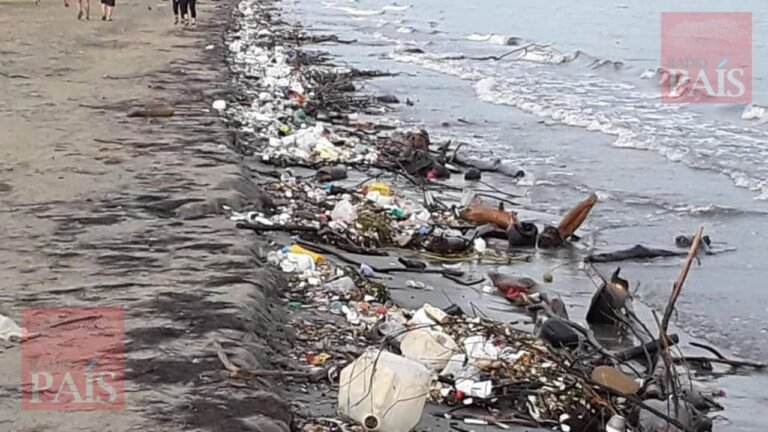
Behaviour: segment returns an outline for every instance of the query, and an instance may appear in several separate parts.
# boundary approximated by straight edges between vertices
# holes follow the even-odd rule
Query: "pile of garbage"
[[[259,232],[280,231],[297,234],[302,242],[330,245],[347,252],[376,256],[384,256],[388,253],[381,248],[402,248],[419,251],[426,257],[436,258],[459,257],[466,260],[483,259],[492,262],[508,262],[512,256],[505,251],[490,249],[483,238],[489,231],[481,232],[463,219],[468,213],[463,208],[440,206],[428,200],[423,204],[412,198],[396,193],[389,184],[374,180],[351,187],[338,186],[332,182],[317,182],[318,178],[302,179],[285,172],[280,180],[263,184],[264,189],[274,196],[275,207],[268,212],[233,212],[229,217],[234,221],[239,222],[238,227]],[[406,266],[418,269],[426,266],[405,261]],[[344,171],[340,166],[330,171]]]
[[[374,282],[356,268],[339,266],[325,256],[295,245],[270,253],[269,261],[288,273],[292,281],[286,294],[292,309],[308,307],[344,317],[353,333],[366,338],[351,339],[361,348],[368,347],[352,361],[324,351],[307,354],[305,359],[310,365],[343,368],[338,376],[338,412],[341,418],[370,430],[408,432],[422,419],[427,402],[448,407],[442,416],[472,424],[539,426],[564,431],[605,430],[606,424],[614,425],[612,430],[660,430],[647,427],[657,423],[675,425],[679,430],[708,431],[713,425],[704,413],[723,408],[707,393],[688,385],[677,388],[671,381],[662,358],[663,344],[658,339],[624,351],[610,352],[597,343],[591,332],[557,313],[557,308],[544,309],[535,314],[537,323],[533,332],[522,330],[510,324],[467,315],[456,305],[443,309],[427,304],[416,310],[402,309],[389,301],[385,286]],[[599,315],[615,313],[600,305],[604,301],[615,301],[617,274],[597,292],[587,321],[605,319]],[[325,346],[340,346],[349,341],[347,329],[340,328],[325,336]],[[666,342],[673,346],[679,339],[673,334]],[[458,409],[469,409],[469,414],[457,414]]]
[[[604,430],[606,423],[620,431],[637,426],[641,429],[659,419],[682,430],[709,431],[713,425],[704,413],[721,407],[702,391],[679,386],[677,372],[672,380],[664,348],[680,341],[675,334],[660,340],[648,333],[640,346],[617,352],[610,352],[597,342],[590,330],[570,320],[561,299],[549,297],[534,280],[496,273],[487,274],[495,290],[520,308],[528,308],[536,323],[533,331],[479,317],[469,317],[457,305],[442,310],[429,304],[411,312],[391,303],[387,286],[375,277],[383,270],[347,259],[330,248],[301,239],[303,235],[292,238],[292,243],[269,253],[266,260],[289,276],[291,282],[285,293],[290,309],[310,308],[343,317],[354,334],[367,336],[355,341],[367,349],[353,361],[324,352],[309,353],[305,360],[312,366],[332,365],[342,369],[339,376],[338,415],[369,430],[408,432],[421,420],[426,401],[449,407],[447,418],[462,418],[470,424],[521,425],[554,428],[561,431]],[[366,200],[365,196],[373,192],[397,200],[382,183],[372,182],[352,199],[350,193],[334,202],[309,185],[294,178],[285,178],[268,186],[275,193],[299,195],[272,217],[259,214],[235,214],[231,217],[264,227],[296,222],[296,214],[305,214],[305,224],[316,237],[321,230],[334,230],[340,237],[359,230],[357,242],[367,235],[370,242],[382,242],[384,235],[362,230],[358,220],[364,209],[382,210],[381,204]],[[633,315],[628,283],[616,271],[597,291],[586,317],[587,323],[632,327]],[[399,233],[404,232],[390,212],[382,212],[388,215],[386,225]],[[407,261],[413,271],[424,271],[428,264],[400,258],[399,262]],[[475,410],[473,414],[458,416],[453,410],[465,408]],[[315,193],[314,203],[300,196]],[[333,209],[318,213],[322,203]],[[670,410],[666,404],[674,402],[678,409]],[[337,330],[337,338],[346,332]]]
[[[246,18],[230,46],[235,70],[243,79],[258,82],[245,107],[223,107],[245,133],[257,136],[247,147],[264,164],[284,168],[278,179],[261,185],[273,198],[274,206],[258,211],[231,212],[230,217],[242,229],[283,234],[264,260],[284,273],[290,281],[284,292],[288,307],[299,313],[306,309],[329,313],[341,322],[322,329],[298,322],[305,339],[322,338],[301,360],[320,371],[338,389],[337,410],[341,420],[308,422],[304,430],[345,430],[351,423],[368,431],[409,432],[420,422],[429,401],[434,414],[470,425],[492,425],[507,430],[511,424],[564,431],[709,431],[713,424],[705,413],[720,409],[712,393],[694,387],[674,366],[692,359],[671,355],[669,348],[680,342],[676,335],[666,335],[668,315],[655,335],[633,314],[629,284],[617,271],[608,279],[602,277],[585,319],[589,325],[609,325],[639,343],[623,351],[609,351],[597,341],[591,330],[570,320],[561,298],[551,296],[532,278],[491,272],[478,278],[468,277],[461,263],[509,263],[524,258],[526,249],[558,248],[579,240],[577,233],[599,200],[591,193],[564,215],[558,225],[538,225],[518,218],[518,213],[505,208],[515,196],[481,181],[482,172],[507,170],[513,178],[526,174],[495,161],[472,160],[459,154],[460,145],[435,144],[426,130],[401,131],[364,117],[387,109],[383,105],[398,102],[392,97],[353,96],[357,80],[376,74],[330,65],[324,55],[299,50],[294,43],[312,39],[295,28],[273,26],[268,6],[243,2],[240,11]],[[436,273],[468,287],[485,282],[482,291],[496,293],[532,318],[532,329],[467,314],[456,305],[442,309],[426,304],[412,311],[392,303],[389,288],[379,276],[388,273]],[[688,255],[688,263],[700,251],[710,252],[697,236],[677,245],[689,251],[669,251],[640,247],[587,257],[588,262],[611,262],[625,259]],[[398,267],[372,265],[373,257],[397,255]],[[464,174],[464,189],[438,182],[454,174]],[[452,201],[434,194],[437,189],[460,193],[461,197]],[[711,361],[739,364],[720,355],[696,364],[704,367]],[[409,279],[408,288],[431,290],[429,284]],[[312,175],[299,177],[293,169],[315,169]],[[351,170],[368,177],[355,184]],[[458,432],[468,431],[453,423]]]

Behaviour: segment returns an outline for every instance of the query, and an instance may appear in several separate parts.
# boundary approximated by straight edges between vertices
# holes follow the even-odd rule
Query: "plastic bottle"
[[[431,380],[431,373],[426,367],[417,362],[386,351],[372,349],[367,351],[356,360],[341,371],[338,398],[338,415],[362,425],[366,431],[391,432],[410,432],[418,423],[422,415]]]
[[[293,253],[298,254],[307,255],[311,257],[315,263],[315,264],[320,265],[325,263],[326,261],[325,257],[317,253],[308,250],[304,248],[299,245],[290,245],[289,251]]]
[[[425,329],[419,329],[408,332],[402,340],[400,348],[403,355],[407,358],[418,361],[434,371],[443,371],[454,353],[458,352],[459,348],[453,339],[448,335],[441,332]]]

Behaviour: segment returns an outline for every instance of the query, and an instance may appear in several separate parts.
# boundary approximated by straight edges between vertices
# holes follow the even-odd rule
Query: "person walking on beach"
[[[196,0],[179,0],[182,17],[182,21],[185,26],[196,26]]]
[[[85,13],[85,19],[88,20],[90,19],[90,0],[78,0],[78,12],[77,19],[80,20],[82,19]],[[65,1],[65,7],[68,7],[68,5]]]
[[[101,0],[102,17],[102,21],[112,21],[112,15],[115,5],[115,0]],[[82,1],[84,0],[79,0]]]
[[[174,17],[174,25],[178,25],[179,23],[179,10],[180,0],[171,0]]]

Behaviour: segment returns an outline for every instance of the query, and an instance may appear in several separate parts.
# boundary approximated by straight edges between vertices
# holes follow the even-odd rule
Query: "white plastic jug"
[[[362,425],[367,432],[409,432],[417,425],[422,415],[431,380],[431,373],[426,367],[419,363],[386,351],[375,349],[369,349],[355,361],[343,369],[340,376],[340,386],[338,396],[338,411],[339,415]]]
[[[442,371],[446,366],[453,355],[460,350],[454,340],[448,335],[444,333],[427,329],[419,329],[417,330],[409,331],[402,340],[400,348],[405,357],[419,362],[431,369],[438,372]]]

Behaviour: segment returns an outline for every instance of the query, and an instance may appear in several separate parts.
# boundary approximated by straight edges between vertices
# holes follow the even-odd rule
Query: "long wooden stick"
[[[662,338],[665,338],[668,326],[677,301],[680,295],[684,283],[690,270],[692,264],[699,250],[703,234],[703,227],[700,227],[697,232],[688,253],[687,258],[675,282],[661,322],[660,334]]]
[[[70,318],[50,324],[39,331],[30,333],[21,337],[21,343],[30,341],[46,335],[46,332],[52,329],[66,325],[80,322],[85,321],[89,321],[96,320],[102,317],[101,313],[90,315]]]
[[[660,321],[656,318],[660,334],[659,339],[662,343],[662,348],[661,356],[665,364],[666,378],[668,384],[672,386],[672,393],[675,411],[675,415],[678,415],[679,404],[677,388],[675,377],[673,373],[674,366],[674,362],[669,352],[670,342],[667,335],[668,326],[677,301],[694,259],[697,255],[703,234],[703,227],[700,227],[695,236],[691,246],[688,252],[688,256],[674,283],[662,320]]]

